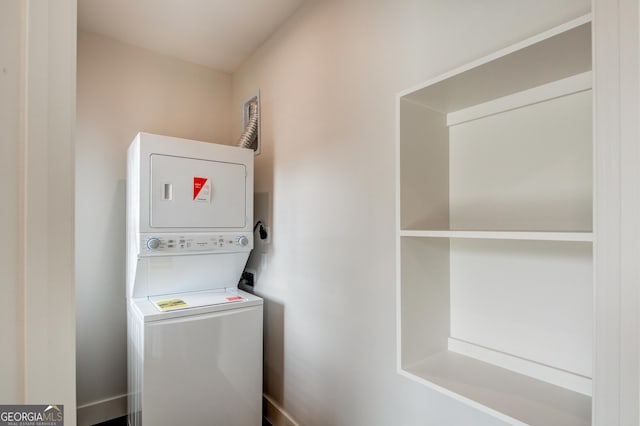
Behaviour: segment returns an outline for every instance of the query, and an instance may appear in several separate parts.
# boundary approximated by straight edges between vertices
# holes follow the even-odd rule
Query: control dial
[[[153,238],[149,238],[146,242],[146,245],[149,250],[153,250],[157,249],[160,245],[160,239],[155,237],[151,237]]]
[[[237,238],[237,244],[243,247],[247,246],[249,244],[249,240],[246,236],[242,235]]]

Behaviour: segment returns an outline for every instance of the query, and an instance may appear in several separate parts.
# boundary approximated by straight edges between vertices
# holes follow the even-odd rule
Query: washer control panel
[[[168,254],[216,252],[233,252],[251,250],[252,241],[250,233],[200,233],[196,234],[140,234],[140,255]]]

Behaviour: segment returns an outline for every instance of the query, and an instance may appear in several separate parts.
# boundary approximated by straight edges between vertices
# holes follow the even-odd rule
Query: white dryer
[[[133,141],[128,152],[127,187],[127,280],[129,424],[133,426],[172,426],[181,424],[209,426],[261,425],[262,365],[262,299],[236,289],[237,284],[253,244],[253,150],[141,133]]]

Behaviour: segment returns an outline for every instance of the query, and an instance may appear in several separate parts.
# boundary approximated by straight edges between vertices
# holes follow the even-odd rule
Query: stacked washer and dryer
[[[129,426],[217,426],[261,425],[263,300],[236,288],[253,244],[253,151],[248,149],[143,133],[139,133],[129,147],[127,175],[127,290]]]

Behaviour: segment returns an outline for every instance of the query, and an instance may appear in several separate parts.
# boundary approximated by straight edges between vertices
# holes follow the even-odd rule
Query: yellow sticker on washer
[[[185,302],[181,299],[172,299],[168,300],[160,301],[156,302],[157,307],[162,311],[166,311],[176,309],[184,308],[188,307],[187,303]]]

